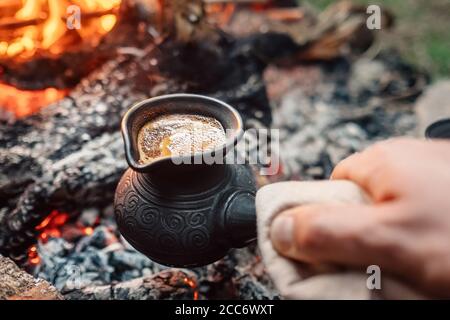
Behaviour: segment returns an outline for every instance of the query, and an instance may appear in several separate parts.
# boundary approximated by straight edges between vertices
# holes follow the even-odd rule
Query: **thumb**
[[[270,238],[276,250],[283,255],[299,261],[313,263],[328,263],[346,266],[362,267],[372,264],[384,264],[386,258],[386,251],[395,246],[395,233],[390,232],[381,221],[383,216],[390,214],[386,211],[392,211],[391,206],[385,205],[378,206],[364,205],[312,205],[292,208],[279,214],[272,223],[270,231]],[[392,253],[387,255],[391,257]]]

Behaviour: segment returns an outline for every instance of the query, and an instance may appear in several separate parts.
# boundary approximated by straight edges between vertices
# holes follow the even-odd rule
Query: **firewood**
[[[24,20],[18,19],[14,17],[6,17],[0,19],[0,29],[13,29],[20,28],[26,26],[33,25],[37,25],[45,22],[45,18],[35,18]],[[83,14],[83,19],[87,19],[86,20],[103,16],[103,15],[112,14],[118,10],[111,9],[109,10],[103,10],[88,12]],[[60,20],[65,21],[67,18],[63,16]]]
[[[83,299],[94,300],[133,300],[138,299],[142,300],[165,299],[193,299],[196,295],[197,288],[193,287],[196,276],[191,272],[184,270],[168,269],[151,276],[134,279],[120,283],[100,286],[93,285],[72,290],[65,293],[66,299],[78,300]]]
[[[29,274],[24,271],[19,269],[17,265],[11,260],[0,255],[0,300],[61,300],[62,297],[55,287],[54,287],[46,281],[34,278]]]
[[[9,17],[11,18],[1,18],[0,21],[0,29],[15,29],[31,25],[37,25],[45,21],[44,19],[40,18],[36,18],[32,19],[24,20],[17,19],[13,17]]]

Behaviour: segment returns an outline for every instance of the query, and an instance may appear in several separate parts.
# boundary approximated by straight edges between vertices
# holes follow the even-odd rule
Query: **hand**
[[[394,139],[379,143],[360,153],[354,154],[337,165],[332,175],[332,179],[345,179],[353,181],[361,187],[371,196],[373,203],[369,205],[316,205],[297,207],[286,211],[277,216],[272,225],[270,237],[277,251],[290,258],[314,264],[331,264],[364,269],[373,264],[380,266],[381,270],[405,279],[410,283],[434,296],[450,297],[450,141],[428,142],[410,139]]]

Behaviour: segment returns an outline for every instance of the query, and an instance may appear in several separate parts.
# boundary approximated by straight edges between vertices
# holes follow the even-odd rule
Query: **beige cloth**
[[[347,181],[311,181],[309,182],[284,182],[267,185],[259,190],[256,196],[256,203],[258,234],[258,243],[264,263],[277,288],[282,296],[288,299],[418,299],[426,297],[393,278],[383,273],[381,268],[381,289],[368,290],[366,282],[369,276],[365,271],[339,271],[335,268],[324,267],[322,272],[308,277],[304,275],[311,273],[307,265],[299,263],[281,256],[275,251],[269,238],[269,231],[271,223],[276,215],[286,209],[301,205],[327,203],[366,203],[370,201],[367,195],[354,183]]]

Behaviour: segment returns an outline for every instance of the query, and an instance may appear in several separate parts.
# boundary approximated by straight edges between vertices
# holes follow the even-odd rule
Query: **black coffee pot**
[[[135,104],[125,115],[122,122],[122,132],[125,145],[125,156],[130,167],[122,177],[117,187],[115,197],[115,216],[120,232],[131,245],[151,259],[161,264],[179,267],[191,267],[209,264],[223,257],[229,249],[246,246],[256,238],[256,217],[254,199],[256,190],[251,170],[247,165],[225,164],[225,157],[234,147],[243,134],[243,125],[241,117],[235,109],[221,101],[204,96],[188,94],[174,94],[149,99]],[[175,113],[201,115],[216,118],[226,130],[226,143],[210,151],[185,156],[160,157],[147,164],[140,163],[137,142],[138,133],[144,124],[156,117]],[[205,159],[215,159],[205,164]]]
[[[428,139],[450,139],[450,118],[444,118],[432,123],[426,128],[425,133],[425,137]]]

